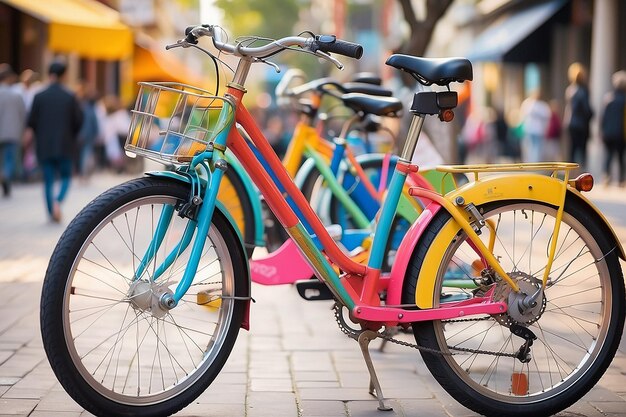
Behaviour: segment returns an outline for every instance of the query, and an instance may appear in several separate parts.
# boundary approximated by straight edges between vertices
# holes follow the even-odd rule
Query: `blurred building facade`
[[[620,68],[626,68],[626,46],[620,40],[626,38],[626,27],[617,23],[626,19],[626,3],[616,0],[573,0],[503,1],[483,0],[477,4],[474,17],[460,26],[461,36],[468,34],[472,41],[464,46],[465,53],[454,51],[470,58],[476,65],[476,80],[474,84],[475,99],[484,104],[501,106],[507,111],[515,110],[530,91],[540,88],[545,98],[558,100],[562,103],[564,91],[568,83],[567,70],[571,63],[580,62],[589,70],[592,101],[596,109],[600,106],[602,96],[610,89],[610,75]]]
[[[118,12],[94,0],[58,0],[52,1],[0,0],[0,62],[7,62],[18,72],[27,69],[32,69],[45,76],[48,66],[53,60],[62,56],[68,63],[69,76],[71,80],[84,79],[104,93],[118,93],[120,86],[124,62],[132,57],[133,39],[132,30],[124,24]]]
[[[68,64],[69,85],[75,85],[82,79],[102,95],[120,95],[127,104],[134,99],[137,81],[175,81],[201,85],[205,82],[198,72],[190,68],[198,67],[196,62],[183,62],[179,53],[165,53],[163,46],[181,37],[185,27],[198,22],[199,11],[197,3],[183,0],[52,0],[42,1],[20,0],[0,0],[0,62],[7,62],[18,72],[29,69],[39,72],[44,80],[49,64],[55,59],[64,59]]]
[[[597,112],[606,92],[610,90],[610,75],[626,65],[626,25],[617,24],[626,20],[626,2],[619,0],[456,0],[438,24],[426,56],[468,56],[475,65],[475,79],[472,85],[471,105],[500,107],[515,124],[515,113],[531,90],[542,89],[545,99],[556,99],[562,107],[567,80],[567,68],[573,62],[580,62],[589,69],[592,103]],[[118,93],[130,101],[136,81],[155,80],[181,81],[197,85],[207,85],[201,74],[207,63],[201,54],[175,50],[165,53],[162,46],[179,38],[186,26],[200,23],[199,2],[191,0],[0,0],[0,62],[9,62],[18,72],[29,67],[43,74],[55,55],[62,54],[70,61],[70,75],[74,80],[85,79],[103,93]],[[395,73],[383,64],[386,58],[407,37],[407,27],[397,0],[312,0],[302,3],[298,29],[337,34],[365,45],[366,54],[360,62],[345,60],[351,71],[374,71],[389,77]],[[454,161],[453,152],[445,156],[446,149],[452,149],[455,137],[442,140],[442,152],[448,161]],[[418,19],[428,13],[425,0],[413,2]]]
[[[615,71],[626,68],[626,26],[617,24],[626,20],[626,2],[615,0],[481,0],[471,9],[465,8],[465,15],[458,26],[457,38],[465,39],[460,42],[450,44],[449,54],[469,56],[475,66],[475,78],[472,87],[474,105],[495,107],[505,112],[510,124],[519,124],[518,114],[521,103],[533,90],[539,90],[544,99],[557,101],[559,108],[564,109],[564,92],[569,82],[567,77],[568,67],[575,62],[581,62],[588,70],[591,103],[596,115],[592,122],[592,139],[588,147],[589,163],[587,168],[596,174],[600,172],[602,147],[597,136],[597,122],[604,95],[611,90],[610,79]],[[566,140],[562,147],[568,148]]]
[[[560,108],[564,108],[564,93],[568,84],[567,71],[570,64],[580,62],[588,69],[591,101],[597,116],[605,93],[611,90],[610,79],[615,71],[626,68],[626,25],[617,23],[626,21],[626,2],[619,0],[456,0],[438,23],[433,37],[425,55],[434,57],[459,56],[469,57],[474,66],[474,80],[471,86],[471,107],[495,107],[503,111],[511,124],[519,123],[518,114],[522,101],[534,90],[540,90],[545,100],[556,100]],[[399,39],[406,35],[406,24],[396,1],[386,2],[373,2],[371,7],[385,6],[377,12],[379,33],[384,34],[381,52],[385,55],[396,49]],[[447,137],[437,141],[446,161],[455,161],[455,137]],[[600,155],[593,155],[594,149],[590,149],[591,171],[599,172]],[[425,1],[414,2],[417,16],[429,12],[424,9]],[[591,143],[597,153],[603,152],[596,137]],[[385,71],[384,64],[385,56],[380,57],[381,73]],[[592,122],[592,132],[596,132],[597,117]],[[448,129],[448,136],[456,134],[458,130]]]

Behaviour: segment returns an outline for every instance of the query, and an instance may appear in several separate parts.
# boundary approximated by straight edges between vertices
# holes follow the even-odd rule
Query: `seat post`
[[[400,156],[403,159],[409,162],[411,161],[422,129],[425,117],[425,114],[423,114],[412,112],[412,118],[411,123],[407,134],[407,138],[404,147]]]

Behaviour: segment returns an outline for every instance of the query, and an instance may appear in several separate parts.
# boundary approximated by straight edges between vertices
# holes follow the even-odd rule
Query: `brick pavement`
[[[177,416],[417,416],[468,416],[473,414],[459,405],[443,391],[429,374],[415,351],[388,344],[383,353],[374,350],[372,354],[384,392],[394,410],[386,413],[376,410],[377,402],[367,394],[368,375],[357,344],[343,335],[337,328],[328,302],[307,303],[299,298],[291,287],[266,288],[255,285],[252,293],[257,302],[252,308],[251,332],[242,331],[227,365],[211,387],[195,402],[180,412]],[[90,415],[70,399],[57,382],[45,358],[38,328],[38,307],[41,281],[52,249],[64,226],[47,223],[44,213],[41,184],[16,185],[12,199],[0,199],[0,293],[5,301],[0,307],[0,416],[69,417]],[[618,356],[602,380],[591,392],[560,415],[565,416],[626,416],[626,342],[622,340]],[[105,175],[93,178],[89,185],[74,183],[64,210],[65,224],[93,197],[124,178]],[[591,195],[607,215],[622,238],[626,238],[626,197],[621,189],[598,189]]]

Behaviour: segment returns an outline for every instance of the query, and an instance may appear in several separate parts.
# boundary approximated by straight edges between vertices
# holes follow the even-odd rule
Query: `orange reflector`
[[[472,277],[480,277],[482,271],[485,267],[484,263],[479,259],[477,259],[473,261],[471,265],[472,269]]]
[[[512,373],[511,383],[512,381],[511,390],[512,394],[521,396],[523,395],[527,395],[529,390],[528,383],[528,379],[526,374],[522,373]]]
[[[588,192],[593,188],[594,182],[593,176],[589,173],[583,173],[576,178],[573,182],[573,185],[576,190],[581,191]]]
[[[451,122],[454,118],[454,113],[452,110],[448,109],[441,111],[439,115],[440,120],[444,122]]]

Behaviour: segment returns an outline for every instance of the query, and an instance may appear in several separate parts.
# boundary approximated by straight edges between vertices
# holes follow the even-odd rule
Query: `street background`
[[[302,68],[308,80],[329,76],[343,82],[360,71],[374,73],[408,107],[417,88],[416,82],[383,64],[391,52],[430,57],[465,56],[473,63],[473,83],[452,84],[460,99],[454,122],[445,125],[430,117],[424,128],[444,163],[522,162],[527,159],[519,145],[524,141],[522,103],[534,93],[541,93],[541,101],[549,102],[560,128],[543,160],[579,161],[599,182],[590,196],[614,227],[621,241],[626,242],[626,188],[616,186],[624,180],[615,174],[606,188],[605,147],[598,128],[606,96],[613,88],[610,75],[626,66],[626,2],[619,0],[51,0],[0,0],[0,62],[13,68],[10,88],[22,94],[27,111],[34,95],[48,85],[48,68],[52,62],[64,62],[68,66],[66,86],[80,97],[84,110],[91,106],[99,129],[89,161],[96,173],[86,181],[75,179],[63,207],[62,222],[49,222],[33,147],[18,137],[12,137],[18,150],[16,180],[10,197],[0,199],[0,416],[71,417],[87,415],[59,386],[44,356],[39,330],[39,297],[48,259],[65,226],[90,199],[142,169],[126,165],[121,147],[128,128],[128,113],[142,81],[167,81],[199,86],[213,92],[217,85],[213,62],[191,48],[165,52],[165,46],[182,38],[187,25],[221,24],[231,40],[243,35],[258,35],[274,39],[299,33],[331,34],[364,45],[365,55],[360,61],[341,58],[347,69],[341,73],[309,56],[289,52],[273,58],[283,71],[279,74],[271,66],[255,65],[248,81],[247,105],[274,145],[286,143],[298,118],[277,104],[274,89],[287,68]],[[472,414],[449,397],[427,372],[416,351],[392,345],[372,355],[385,394],[395,409],[387,414],[376,410],[377,402],[367,393],[368,375],[357,344],[338,331],[329,302],[306,303],[291,286],[266,288],[254,284],[251,331],[241,331],[237,344],[223,372],[205,394],[178,414],[182,416],[467,416]],[[598,386],[561,416],[626,416],[626,344],[623,338],[617,357]],[[586,69],[589,100],[594,112],[584,161],[572,157],[567,117],[568,70],[574,62]],[[406,122],[395,120],[388,125],[401,139]],[[222,68],[222,85],[229,81],[227,69]],[[235,62],[222,54],[229,65]],[[398,336],[411,342],[410,335]]]
[[[252,306],[250,332],[241,330],[235,347],[223,371],[205,393],[176,416],[272,416],[332,416],[363,417],[423,416],[434,417],[474,415],[447,395],[429,374],[416,351],[387,343],[382,353],[377,350],[381,340],[372,342],[372,355],[385,396],[394,409],[391,413],[377,411],[377,401],[367,393],[368,374],[357,343],[341,333],[336,325],[330,302],[309,302],[301,300],[292,286],[264,287],[253,284],[252,295],[256,301]],[[65,226],[82,207],[102,191],[129,178],[110,174],[100,174],[92,177],[89,183],[74,182],[64,208],[64,218],[60,224],[48,222],[42,198],[43,188],[40,183],[16,185],[11,198],[0,199],[0,293],[3,301],[0,305],[0,416],[59,417],[89,416],[64,391],[53,374],[45,357],[39,331],[39,297],[48,259]],[[626,342],[623,337],[617,356],[602,380],[593,390],[559,416],[626,416]],[[607,217],[623,243],[626,239],[626,194],[623,188],[597,186],[589,195]],[[412,341],[412,335],[399,335],[402,340]]]

